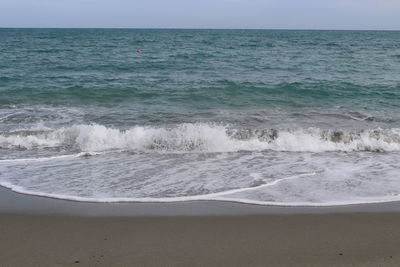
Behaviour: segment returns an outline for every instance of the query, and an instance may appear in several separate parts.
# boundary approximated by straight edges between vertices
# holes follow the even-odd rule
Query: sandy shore
[[[1,226],[0,231],[0,266],[7,266],[400,266],[400,213],[361,213],[235,216],[159,217],[83,217],[4,214],[0,215]]]
[[[400,202],[332,207],[285,207],[249,205],[237,203],[208,201],[172,203],[87,203],[66,201],[18,194],[0,187],[0,266],[400,266]]]

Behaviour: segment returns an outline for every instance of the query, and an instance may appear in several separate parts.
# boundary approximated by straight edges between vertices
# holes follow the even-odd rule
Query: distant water
[[[165,202],[211,199],[273,205],[332,205],[400,200],[400,32],[350,31],[186,30],[19,29],[0,29],[0,184],[17,192],[72,200],[108,202],[121,201]]]

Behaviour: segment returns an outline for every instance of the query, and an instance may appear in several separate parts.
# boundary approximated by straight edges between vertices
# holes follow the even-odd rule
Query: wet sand
[[[0,242],[1,266],[400,266],[400,213],[362,213],[275,215],[216,216],[123,217],[86,217],[12,214],[1,213]]]
[[[400,266],[400,202],[332,207],[285,207],[248,205],[238,203],[207,201],[172,203],[82,203],[24,195],[0,187],[0,266]]]
[[[140,203],[136,202],[128,203],[94,203],[69,201],[28,195],[17,193],[0,186],[0,214],[6,213],[11,214],[52,215],[94,217],[122,217],[171,216],[222,216],[284,214],[320,214],[343,213],[358,213],[362,212],[367,213],[400,213],[400,202],[377,203],[354,205],[315,207],[268,206],[218,201],[197,201],[165,203]]]

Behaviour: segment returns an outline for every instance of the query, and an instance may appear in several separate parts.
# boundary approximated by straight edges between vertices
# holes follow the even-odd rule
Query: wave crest
[[[376,152],[391,151],[400,151],[400,129],[396,128],[388,129],[371,129],[356,131],[322,130],[318,128],[296,129],[235,129],[220,125],[199,123],[178,125],[174,127],[158,127],[136,126],[127,130],[121,130],[98,125],[75,125],[54,130],[6,132],[0,133],[0,148],[13,148],[28,149],[52,147],[64,147],[88,151],[126,150],[139,151],[160,151],[183,152],[193,151],[202,152],[260,151],[266,150],[304,152],[345,151],[372,151]]]

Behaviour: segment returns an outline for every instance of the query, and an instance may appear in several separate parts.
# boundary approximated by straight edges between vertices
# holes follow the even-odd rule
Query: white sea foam
[[[185,152],[189,151],[210,152],[263,151],[261,150],[312,152],[335,151],[400,151],[400,128],[363,130],[357,132],[326,130],[315,128],[300,129],[260,130],[233,129],[226,126],[212,124],[196,123],[194,124],[182,124],[171,128],[157,127],[137,126],[127,130],[121,130],[98,125],[79,125],[48,131],[39,131],[35,133],[31,131],[0,134],[0,148],[18,148],[30,149],[40,147],[53,147],[64,146],[86,151],[129,150],[147,151],[151,150],[162,151]]]
[[[47,161],[65,159],[69,158],[84,157],[93,156],[103,154],[99,152],[82,152],[75,154],[71,154],[55,156],[44,157],[34,158],[35,157],[29,158],[22,158],[8,159],[4,159],[0,160],[0,165],[1,163],[18,162],[36,162]]]
[[[300,200],[287,202],[279,201],[270,201],[235,197],[236,193],[248,192],[274,186],[278,184],[289,180],[298,179],[303,177],[316,175],[313,173],[307,173],[298,175],[282,178],[270,183],[254,187],[244,188],[240,188],[221,192],[202,195],[187,196],[181,197],[161,197],[157,198],[149,197],[87,197],[64,194],[52,193],[48,193],[27,189],[22,186],[16,185],[9,182],[0,182],[0,186],[7,188],[15,192],[23,194],[45,197],[66,200],[82,202],[108,203],[127,202],[156,203],[170,203],[177,202],[200,201],[219,201],[234,202],[246,204],[284,206],[312,206],[317,207],[332,206],[349,205],[375,203],[383,203],[387,202],[400,201],[400,195],[370,197],[366,196],[360,197],[355,196],[344,199],[321,201],[317,202]]]
[[[272,151],[246,153],[183,153],[179,154],[161,153],[109,153],[86,160],[80,159],[87,153],[34,159],[20,159],[0,161],[0,184],[16,192],[47,197],[78,201],[101,202],[172,202],[206,200],[231,201],[251,204],[293,206],[326,206],[395,201],[400,199],[400,184],[398,180],[400,153],[284,153]]]
[[[72,200],[76,201],[91,202],[182,202],[186,201],[207,200],[226,200],[231,201],[246,202],[251,203],[250,200],[238,200],[234,198],[224,197],[228,195],[256,190],[275,185],[284,181],[293,179],[297,179],[302,177],[315,175],[315,173],[306,173],[278,179],[270,183],[264,184],[258,186],[234,189],[220,192],[201,195],[190,196],[180,197],[172,197],[150,198],[145,197],[141,198],[131,198],[111,197],[103,198],[87,197],[83,197],[60,194],[54,194],[34,191],[28,190],[21,186],[15,185],[9,182],[0,182],[0,186],[8,188],[16,192],[26,194],[48,197],[62,199]]]

